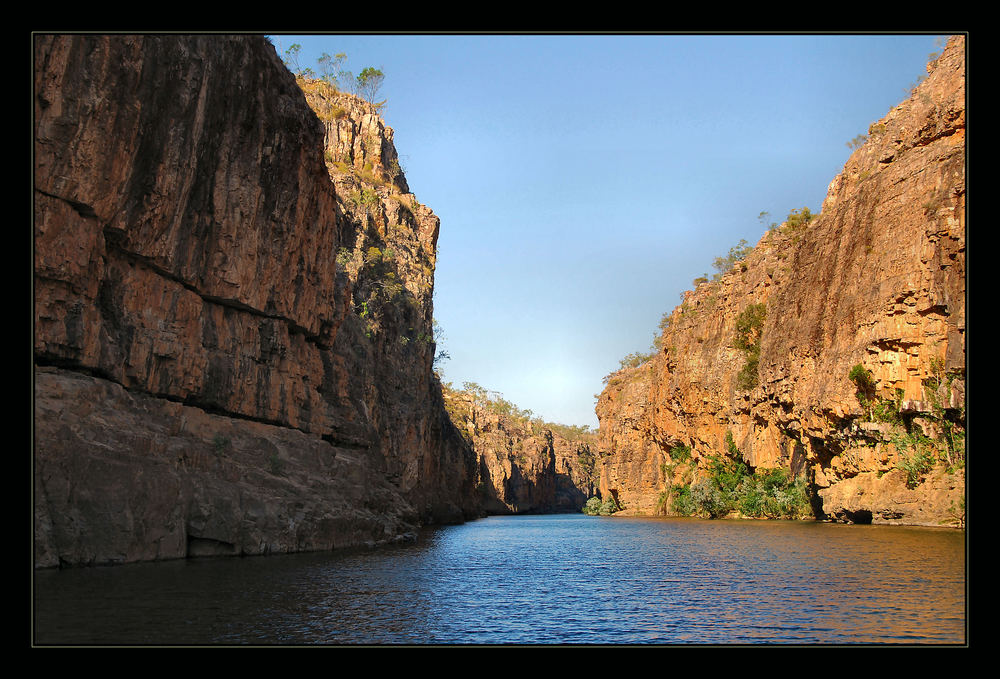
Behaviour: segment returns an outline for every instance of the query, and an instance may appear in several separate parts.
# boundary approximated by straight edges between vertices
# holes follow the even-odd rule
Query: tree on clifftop
[[[384,102],[376,102],[376,97],[384,79],[384,75],[381,70],[370,67],[366,67],[356,78],[356,93],[371,104],[379,108]]]

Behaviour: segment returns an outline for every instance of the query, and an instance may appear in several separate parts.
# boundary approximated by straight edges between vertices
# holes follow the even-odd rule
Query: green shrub
[[[655,352],[634,352],[627,355],[620,360],[620,369],[633,368],[638,366],[650,360],[655,356]]]
[[[671,448],[669,454],[671,460],[677,463],[681,463],[689,461],[691,458],[691,446],[679,445]]]
[[[766,304],[751,304],[746,307],[737,318],[733,346],[745,354],[745,362],[737,376],[737,387],[741,390],[749,390],[755,387],[758,381],[758,372],[761,335],[766,314]]]
[[[720,276],[731,270],[736,263],[746,258],[753,250],[753,246],[749,245],[745,239],[741,239],[738,244],[730,249],[726,256],[714,258],[712,265],[717,271]]]
[[[848,377],[855,385],[856,389],[856,395],[861,406],[870,411],[870,404],[871,400],[874,396],[875,384],[870,372],[861,364],[855,364],[849,372]]]
[[[763,326],[763,322],[766,316],[766,304],[751,304],[744,309],[737,318],[736,325],[736,332],[733,343],[734,348],[747,352],[759,343],[759,336]]]
[[[870,391],[874,389],[875,384],[871,377],[871,373],[861,364],[857,364],[851,368],[848,376],[851,381],[854,382],[859,390]]]
[[[595,496],[588,499],[582,510],[586,515],[600,515],[605,516],[610,515],[619,510],[620,508],[612,495],[602,501],[599,497]]]
[[[786,224],[789,229],[797,229],[804,226],[816,216],[810,211],[808,207],[804,207],[799,210],[792,209],[786,219]]]
[[[686,485],[674,486],[671,491],[671,508],[675,513],[686,516],[690,516],[696,514],[698,508],[692,497],[690,484],[684,484]]]
[[[691,500],[700,512],[711,518],[720,518],[732,511],[733,507],[732,497],[712,481],[700,481],[691,485]]]
[[[897,467],[906,473],[907,480],[906,485],[911,489],[916,487],[924,475],[935,467],[938,461],[938,454],[934,441],[924,435],[915,433],[895,436],[893,440],[898,452]],[[906,453],[911,449],[912,453]]]
[[[902,389],[897,389],[895,399],[883,398],[877,398],[871,402],[870,413],[872,421],[881,422],[899,425],[903,424],[903,420],[900,414],[901,405],[903,393]]]
[[[736,511],[742,516],[764,518],[797,518],[808,515],[810,506],[805,478],[790,479],[788,471],[779,468],[751,471],[744,461],[730,431],[725,438],[726,453],[709,455],[703,460],[707,476],[694,484],[681,486],[668,486],[667,496],[661,495],[658,508],[666,503],[666,497],[670,497],[670,505],[675,513],[719,518]]]
[[[748,353],[744,364],[737,375],[737,388],[743,391],[748,391],[754,388],[758,382],[759,346],[753,351]]]

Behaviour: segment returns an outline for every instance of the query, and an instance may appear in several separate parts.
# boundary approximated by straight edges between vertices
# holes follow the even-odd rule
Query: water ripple
[[[957,531],[806,523],[631,519],[564,515],[539,517],[496,517],[427,532],[417,544],[363,552],[191,561],[37,573],[35,601],[36,643],[45,644],[963,644],[965,639],[964,534]]]

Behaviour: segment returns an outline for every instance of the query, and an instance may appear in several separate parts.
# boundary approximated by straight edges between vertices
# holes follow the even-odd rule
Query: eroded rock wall
[[[965,255],[965,38],[953,37],[911,96],[869,127],[867,141],[851,155],[842,173],[831,182],[821,213],[803,226],[790,222],[767,232],[746,258],[718,280],[698,285],[671,314],[656,356],[646,363],[611,375],[596,407],[601,426],[601,494],[614,492],[631,512],[654,513],[661,492],[677,479],[663,477],[673,446],[691,446],[695,458],[726,451],[725,434],[731,432],[743,458],[753,468],[781,467],[809,478],[816,516],[849,521],[957,525],[964,511]],[[759,361],[750,387],[740,385],[748,354],[734,344],[739,316],[752,305],[762,305],[765,315],[758,337]],[[903,469],[923,448],[933,446],[938,464],[910,478]],[[849,373],[859,363],[870,374],[872,387],[862,400]]]
[[[431,301],[438,219],[407,192],[401,171],[389,188],[331,170],[323,158],[327,131],[270,44],[256,36],[152,36],[42,35],[35,37],[34,157],[35,443],[36,565],[122,562],[211,552],[249,554],[388,542],[411,534],[419,522],[459,520],[476,514],[475,463],[448,419],[432,368]],[[397,249],[414,248],[391,267],[396,296],[372,298],[389,269],[358,273],[344,256],[372,237],[385,248],[384,230],[392,225]],[[391,129],[359,105],[345,112],[344,123],[375,131],[380,157],[395,158]],[[364,210],[355,199],[365,191]]]

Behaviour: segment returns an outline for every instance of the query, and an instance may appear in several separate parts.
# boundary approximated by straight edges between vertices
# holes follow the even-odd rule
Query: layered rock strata
[[[602,494],[613,493],[633,513],[655,513],[662,493],[679,480],[664,475],[675,468],[669,452],[676,446],[691,447],[695,461],[725,450],[728,431],[750,469],[783,468],[808,479],[817,517],[846,521],[960,526],[964,519],[965,249],[965,38],[952,36],[940,58],[928,65],[928,76],[909,97],[870,127],[866,142],[854,151],[842,171],[831,183],[820,214],[806,221],[801,212],[763,236],[749,255],[715,281],[701,283],[665,321],[657,355],[646,363],[611,375],[597,405],[601,436],[600,483]],[[736,341],[738,324],[749,308],[763,313],[751,348]]]
[[[474,459],[451,424],[433,371],[431,287],[439,220],[409,193],[401,171],[388,183],[323,162],[329,133],[270,44],[260,37],[39,35],[35,38],[34,179],[35,528],[37,565],[113,563],[211,553],[260,554],[388,542],[410,535],[421,522],[456,521],[477,514]],[[355,100],[342,115],[343,142],[353,130],[372,151],[363,162],[382,164],[396,158],[391,131],[363,102]]]

